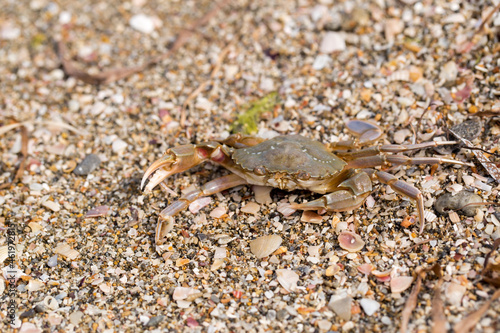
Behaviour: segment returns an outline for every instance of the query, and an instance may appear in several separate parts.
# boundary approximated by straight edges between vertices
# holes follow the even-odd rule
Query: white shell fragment
[[[413,277],[407,276],[399,276],[391,279],[390,284],[392,294],[393,293],[400,293],[404,291],[410,287],[413,281]]]
[[[250,243],[250,248],[252,253],[259,259],[268,256],[272,253],[279,248],[282,242],[282,237],[275,235],[266,235],[253,240]]]
[[[259,205],[256,203],[252,202],[248,202],[246,205],[241,208],[241,211],[245,213],[251,214],[255,214],[254,215],[258,213],[260,209],[260,205]]]
[[[360,305],[366,314],[369,316],[373,315],[380,307],[380,303],[374,300],[366,298],[364,298],[359,301]]]
[[[77,258],[80,254],[79,252],[71,248],[69,244],[65,243],[61,243],[57,245],[57,246],[54,250],[54,252],[61,255],[66,257],[71,260],[73,260]]]
[[[285,289],[289,292],[295,291],[297,287],[297,282],[299,281],[299,277],[298,274],[293,271],[289,269],[278,269],[276,272],[278,281],[282,286]]]
[[[320,215],[312,211],[305,211],[302,213],[301,220],[303,222],[311,223],[316,224],[320,224],[322,221],[323,217]]]
[[[359,251],[364,247],[365,243],[361,238],[360,236],[352,232],[348,231],[343,231],[338,237],[338,239],[340,247],[350,252],[355,252]]]
[[[324,36],[319,49],[321,53],[331,53],[337,51],[342,51],[346,49],[346,44],[343,36],[340,34],[336,32],[328,32]]]
[[[260,204],[268,204],[272,203],[272,199],[270,195],[271,192],[273,188],[269,186],[264,186],[254,185],[252,188],[254,192],[256,202]]]
[[[42,203],[43,206],[53,211],[54,212],[58,212],[60,210],[60,206],[59,203],[53,201],[47,200]]]
[[[31,292],[31,291],[35,291],[39,290],[44,287],[45,284],[41,281],[37,279],[30,279],[27,286],[27,290]]]
[[[328,307],[334,311],[341,319],[346,320],[350,320],[351,316],[352,299],[346,292],[342,292],[342,293],[332,296],[328,305]]]

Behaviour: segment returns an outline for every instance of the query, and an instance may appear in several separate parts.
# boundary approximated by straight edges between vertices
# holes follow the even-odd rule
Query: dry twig
[[[500,297],[500,289],[498,289],[488,301],[484,304],[476,311],[470,314],[455,325],[454,328],[455,333],[466,333],[472,330],[487,311],[493,301]]]

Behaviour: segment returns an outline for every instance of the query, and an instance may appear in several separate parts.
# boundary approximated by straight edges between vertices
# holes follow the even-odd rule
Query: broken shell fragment
[[[298,274],[293,271],[289,269],[278,269],[276,272],[278,281],[282,286],[285,289],[289,292],[295,291],[297,287],[297,282],[299,281],[299,277]]]
[[[400,293],[404,291],[410,287],[413,281],[413,277],[409,276],[399,276],[391,279],[390,284],[392,294],[393,293]]]
[[[279,248],[282,242],[282,237],[275,235],[266,235],[253,240],[250,243],[250,248],[252,253],[259,259],[267,256],[271,254]]]
[[[364,247],[365,243],[361,238],[361,237],[353,232],[347,231],[343,231],[345,232],[340,233],[338,239],[340,247],[350,252],[355,252],[359,251]]]
[[[322,216],[312,211],[304,211],[301,217],[301,221],[304,222],[316,224],[320,224],[322,221]]]

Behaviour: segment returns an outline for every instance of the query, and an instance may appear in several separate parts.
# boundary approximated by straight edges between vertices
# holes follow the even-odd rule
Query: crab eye
[[[299,171],[297,175],[297,178],[301,180],[307,180],[311,178],[309,177],[311,177],[309,173],[304,171]]]
[[[253,170],[253,172],[257,175],[261,176],[266,174],[266,169],[262,166],[258,166],[260,167],[255,167]]]

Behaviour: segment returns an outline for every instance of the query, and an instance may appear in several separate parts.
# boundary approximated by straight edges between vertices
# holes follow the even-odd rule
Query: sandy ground
[[[0,332],[132,332],[143,331],[166,332],[395,332],[407,326],[409,332],[465,332],[467,322],[475,332],[499,332],[500,304],[494,286],[482,277],[484,263],[500,233],[500,215],[491,204],[468,206],[468,212],[459,209],[471,202],[497,203],[500,186],[494,172],[500,129],[498,120],[500,87],[499,36],[500,17],[493,1],[416,1],[233,1],[216,8],[215,3],[192,1],[4,1],[0,15],[0,185],[0,259],[4,268],[0,283]],[[283,191],[243,185],[200,200],[176,216],[163,245],[154,244],[158,214],[179,195],[228,172],[208,162],[165,180],[173,194],[157,188],[147,195],[139,188],[145,169],[170,147],[228,137],[233,131],[247,131],[268,138],[281,134],[297,134],[329,144],[350,138],[344,126],[351,119],[367,120],[379,125],[386,134],[381,143],[411,144],[427,141],[456,140],[447,130],[461,124],[460,131],[492,167],[487,171],[469,148],[457,145],[412,152],[408,156],[435,156],[473,163],[473,167],[459,165],[383,167],[386,171],[422,190],[427,227],[420,235],[417,211],[414,203],[375,181],[373,191],[361,208],[347,212],[282,215],[286,203],[311,201],[321,196],[307,191]],[[350,230],[365,244],[351,253],[338,240]],[[444,215],[437,212],[436,199],[445,194],[463,198],[458,205],[444,201]],[[485,312],[475,320],[466,317],[484,305]],[[498,268],[500,257],[494,250],[489,261]],[[498,276],[491,272],[486,275],[498,283]],[[8,256],[16,257],[10,266]]]

